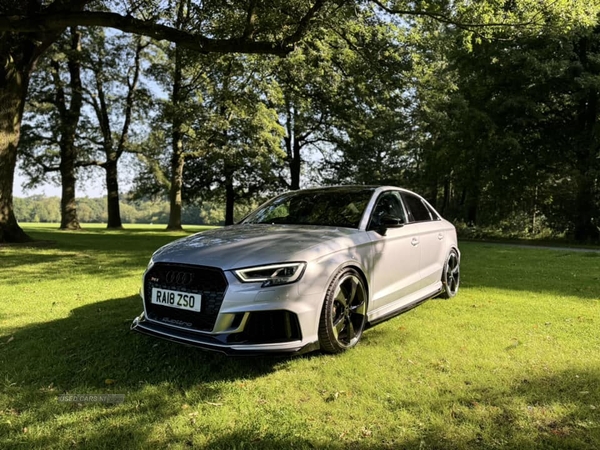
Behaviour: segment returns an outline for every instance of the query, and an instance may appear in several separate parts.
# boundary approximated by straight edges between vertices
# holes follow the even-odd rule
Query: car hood
[[[310,261],[351,246],[356,245],[359,234],[364,233],[354,229],[340,228],[327,228],[315,226],[302,226],[258,224],[254,225],[237,225],[205,231],[173,242],[162,247],[153,254],[153,261],[189,264],[219,267],[224,270],[266,264],[290,261]]]

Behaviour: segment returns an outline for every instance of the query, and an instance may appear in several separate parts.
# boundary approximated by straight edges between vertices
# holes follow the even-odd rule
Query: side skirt
[[[418,306],[426,301],[435,297],[439,295],[443,291],[443,287],[433,293],[423,297],[415,301],[405,305],[400,308],[378,318],[367,322],[367,328],[390,319],[406,312]]]

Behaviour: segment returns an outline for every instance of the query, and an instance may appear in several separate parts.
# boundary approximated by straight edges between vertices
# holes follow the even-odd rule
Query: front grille
[[[223,272],[219,269],[208,267],[178,264],[157,263],[145,274],[144,285],[144,297],[147,317],[151,320],[203,331],[212,331],[227,289],[228,284]],[[151,303],[152,288],[167,289],[201,295],[201,308],[200,312],[189,311]]]

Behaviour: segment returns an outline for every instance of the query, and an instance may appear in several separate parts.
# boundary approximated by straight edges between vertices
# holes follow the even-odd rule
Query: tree
[[[43,62],[43,70],[38,70],[33,79],[34,88],[30,90],[30,97],[23,127],[23,137],[20,144],[26,170],[30,177],[30,184],[34,184],[48,173],[59,172],[62,190],[61,201],[61,229],[80,229],[75,199],[76,185],[76,168],[80,165],[78,158],[81,141],[77,136],[83,100],[81,81],[81,32],[75,27],[71,27],[70,33],[56,43],[52,51],[48,52]]]
[[[135,116],[135,111],[139,106],[141,95],[139,86],[143,51],[148,44],[138,36],[132,37],[120,34],[106,36],[103,29],[94,29],[89,32],[86,46],[88,67],[87,68],[91,75],[90,84],[95,87],[87,91],[86,100],[94,111],[100,135],[97,140],[104,160],[88,162],[104,169],[107,191],[108,228],[121,228],[119,196],[118,164],[124,153],[129,150],[131,130]],[[114,128],[120,128],[117,133]]]
[[[171,53],[171,58],[173,63],[171,101],[171,140],[172,146],[170,166],[170,178],[169,189],[170,211],[167,229],[172,230],[182,230],[182,199],[183,173],[185,161],[184,136],[185,109],[186,93],[184,65],[191,65],[185,58],[184,50],[176,44]],[[190,2],[181,1],[177,10],[176,25],[178,29],[190,28]]]
[[[334,60],[341,48],[331,45],[336,33],[331,27],[315,30],[309,34],[303,44],[286,58],[273,61],[273,72],[271,84],[277,93],[270,98],[271,104],[278,112],[280,124],[284,129],[283,148],[286,154],[287,173],[280,176],[281,182],[286,188],[294,190],[300,189],[303,167],[310,156],[308,152],[313,151],[313,159],[317,159],[320,144],[327,145],[328,131],[332,124],[332,105],[342,79],[334,64]],[[342,28],[348,12],[341,11],[329,20],[335,20],[335,26]]]
[[[135,17],[138,12],[134,2],[130,5],[125,4],[123,14],[104,10],[101,4],[87,0],[56,0],[46,4],[33,0],[3,2],[0,8],[0,56],[3,62],[0,66],[0,101],[4,107],[0,113],[0,242],[18,242],[30,239],[18,225],[14,215],[12,193],[22,117],[31,74],[38,58],[69,26],[93,26],[112,27],[127,32],[146,35],[155,39],[176,42],[183,47],[202,52],[287,54],[304,35],[314,19],[326,5],[326,0],[316,0],[311,6],[302,2],[287,2],[286,8],[279,4],[263,6],[252,1],[235,8],[211,2],[201,2],[195,10],[198,14],[198,30],[207,33],[184,32],[166,24],[158,23],[161,11],[157,10],[146,19]],[[201,25],[203,17],[218,7],[223,8],[233,20],[229,23],[229,29],[208,29]],[[100,9],[83,11],[86,7],[91,8],[98,5]],[[110,7],[119,7],[111,3]],[[231,31],[240,30],[240,34]]]
[[[574,180],[576,188],[575,204],[576,208],[573,222],[573,233],[576,240],[583,242],[587,241],[600,242],[600,66],[598,62],[600,55],[600,24],[572,37],[573,47],[573,53],[566,78],[571,82],[573,95],[572,114],[567,128],[570,138],[568,143],[574,154],[574,158],[570,161],[574,170]]]
[[[67,26],[92,26],[111,27],[130,33],[145,35],[157,40],[168,40],[182,47],[206,53],[240,53],[287,54],[303,37],[318,18],[323,17],[341,7],[357,5],[357,12],[364,5],[377,4],[380,18],[395,18],[397,23],[407,22],[408,17],[425,17],[444,23],[451,27],[464,30],[472,37],[480,39],[493,30],[518,29],[542,22],[546,14],[560,15],[570,21],[574,17],[589,17],[595,6],[586,0],[564,0],[553,2],[540,2],[536,0],[516,0],[508,2],[487,1],[458,3],[439,0],[428,2],[389,1],[377,0],[356,2],[316,0],[312,4],[298,0],[277,0],[273,2],[257,2],[252,0],[227,3],[212,0],[193,3],[195,27],[193,32],[176,29],[164,13],[171,5],[167,3],[130,2],[123,4],[96,2],[89,0],[56,0],[46,4],[34,0],[12,1],[4,2],[0,8],[0,54],[4,62],[0,71],[0,100],[5,107],[0,115],[0,229],[0,241],[28,239],[15,220],[12,208],[12,189],[23,108],[30,76],[37,59]],[[145,9],[141,12],[137,5],[143,5]]]
[[[76,213],[75,192],[76,168],[96,166],[105,170],[106,178],[108,210],[108,228],[117,228],[121,227],[118,184],[118,164],[124,152],[131,151],[130,139],[131,129],[136,121],[136,111],[140,109],[140,99],[147,97],[139,85],[143,50],[147,44],[136,38],[131,38],[121,33],[112,33],[107,37],[102,29],[87,29],[82,38],[79,30],[73,30],[70,38],[60,39],[42,59],[42,67],[34,74],[21,142],[25,168],[30,177],[30,185],[34,185],[48,173],[58,172],[61,176],[63,213],[61,229],[75,229],[80,228]],[[83,113],[81,124],[82,108],[84,101],[89,107]],[[63,66],[67,67],[67,76],[63,75]],[[82,77],[87,88],[82,89]],[[82,39],[84,47],[83,52],[81,48]]]
[[[538,32],[526,32],[513,36],[505,32],[493,40],[472,40],[467,48],[460,44],[464,36],[456,32],[442,34],[443,41],[449,44],[442,51],[446,64],[439,65],[434,77],[444,81],[446,87],[431,89],[435,84],[422,83],[418,86],[419,120],[422,132],[429,135],[429,144],[424,150],[424,179],[444,181],[442,209],[450,208],[450,215],[474,225],[490,225],[509,221],[516,217],[529,217],[529,225],[521,220],[520,227],[534,230],[539,212],[543,214],[557,232],[567,232],[580,241],[599,239],[598,150],[600,146],[597,136],[598,67],[594,62],[598,53],[597,27],[582,22],[565,28],[562,15],[549,15],[545,19],[547,26]],[[434,201],[438,196],[434,181],[432,190]]]
[[[280,146],[283,133],[275,110],[267,106],[266,101],[271,95],[269,80],[265,80],[262,62],[250,57],[227,55],[211,59],[210,64],[204,62],[207,69],[203,83],[198,86],[196,96],[203,99],[202,106],[203,114],[199,115],[191,126],[195,137],[193,157],[189,158],[184,175],[184,194],[189,200],[208,199],[216,195],[225,197],[225,225],[234,223],[235,202],[247,200],[257,193],[273,190],[278,183],[277,170],[284,156]]]
[[[45,32],[16,33],[4,32],[0,37],[0,102],[3,106],[0,110],[0,242],[17,242],[30,240],[18,225],[13,210],[12,193],[20,132],[21,121],[30,77],[35,63],[39,57],[58,37],[61,33],[62,29]],[[25,16],[37,13],[40,9],[38,1],[27,0],[22,2],[3,3],[0,7],[0,14],[7,15],[20,15]],[[72,6],[77,8],[77,3]]]
[[[323,166],[326,182],[334,184],[345,183],[376,184],[406,184],[406,170],[414,164],[414,158],[407,144],[411,135],[409,116],[410,93],[414,86],[410,48],[407,44],[407,27],[390,23],[388,18],[384,18],[375,10],[364,10],[362,14],[348,20],[348,26],[339,30],[324,43],[337,50],[330,56],[334,75],[329,75],[328,79],[336,79],[336,90],[330,95],[329,108],[332,117],[327,137],[332,146],[330,153]]]

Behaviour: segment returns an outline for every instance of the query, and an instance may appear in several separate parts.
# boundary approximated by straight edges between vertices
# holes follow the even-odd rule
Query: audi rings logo
[[[193,276],[191,273],[187,272],[172,271],[168,271],[166,275],[166,281],[168,284],[172,284],[181,286],[188,285],[192,282]]]

